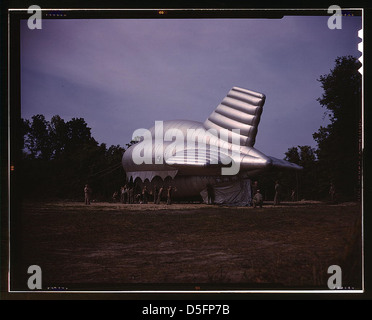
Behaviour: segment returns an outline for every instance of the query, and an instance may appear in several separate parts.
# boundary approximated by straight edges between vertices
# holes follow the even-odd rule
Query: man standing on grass
[[[85,199],[85,205],[90,205],[91,191],[92,193],[91,189],[88,184],[86,184],[84,189]]]
[[[278,180],[277,179],[275,186],[275,192],[274,201],[274,205],[278,205],[280,202],[281,191],[281,187]]]
[[[209,182],[207,185],[207,190],[208,202],[206,203],[210,204],[214,204],[215,196],[214,188]]]
[[[335,202],[335,197],[336,191],[335,186],[333,182],[331,182],[329,192],[331,202]]]
[[[143,204],[147,204],[148,202],[148,191],[146,186],[144,186],[142,192],[142,202]]]
[[[261,193],[260,194],[260,190],[257,190],[256,193],[253,198],[253,206],[255,209],[258,205],[261,209],[262,208],[263,202],[263,197]]]
[[[170,185],[167,190],[167,205],[171,205],[172,203],[172,197],[173,191],[177,191],[177,189],[176,188],[172,188]]]
[[[157,202],[157,201],[159,190],[157,184],[156,186],[155,184],[153,193],[154,197],[154,204],[158,203]]]
[[[292,189],[291,194],[291,201],[294,202],[295,200],[295,189]]]
[[[163,186],[161,186],[159,190],[156,202],[156,204],[160,204],[163,190]]]

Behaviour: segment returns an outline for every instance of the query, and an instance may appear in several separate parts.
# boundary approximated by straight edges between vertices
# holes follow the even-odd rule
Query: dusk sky
[[[84,118],[91,130],[94,138],[100,143],[125,146],[131,139],[133,132],[139,128],[149,128],[158,120],[184,119],[204,122],[232,87],[237,86],[266,94],[266,101],[258,130],[255,147],[266,154],[282,159],[289,147],[300,145],[316,146],[311,135],[328,122],[323,117],[325,111],[316,100],[323,93],[317,78],[328,73],[334,67],[336,57],[346,55],[361,56],[356,46],[361,40],[357,34],[362,25],[361,17],[342,17],[342,30],[330,30],[327,26],[328,16],[318,17],[299,17],[289,16],[282,19],[191,19],[175,20],[171,19],[143,20],[120,19],[110,20],[43,20],[41,30],[28,30],[26,19],[21,22],[21,112],[23,118],[29,119],[36,114],[44,114],[47,120],[57,114],[67,121],[74,117]]]

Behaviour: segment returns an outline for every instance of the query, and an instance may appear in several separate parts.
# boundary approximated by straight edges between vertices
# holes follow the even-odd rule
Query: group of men
[[[259,190],[258,181],[253,181],[255,182],[251,185],[252,197],[252,201],[251,203],[254,208],[258,207],[262,208],[263,204],[263,196]],[[278,179],[275,183],[275,185],[274,206],[280,204],[281,198],[281,184],[280,186]],[[292,195],[294,198],[294,191],[292,191]]]
[[[137,204],[147,204],[152,199],[154,204],[160,204],[165,192],[166,192],[166,204],[169,205],[172,203],[172,198],[173,192],[178,190],[175,187],[169,186],[165,189],[164,186],[157,187],[159,186],[155,185],[153,191],[149,191],[146,185],[141,189],[133,186],[128,186],[126,185],[120,188],[120,203]],[[117,197],[118,195],[116,191],[113,196],[113,201],[117,201]]]
[[[251,186],[252,198],[251,205],[255,208],[259,206],[261,209],[263,205],[263,197],[259,190],[258,181],[254,181],[254,182]]]
[[[143,204],[147,204],[152,196],[154,204],[160,204],[163,197],[163,194],[166,190],[166,204],[169,205],[172,203],[172,196],[173,192],[178,190],[175,187],[169,186],[165,189],[163,185],[159,187],[155,185],[152,191],[148,191],[146,184],[142,189],[135,188],[132,184],[131,186],[125,185],[120,188],[120,202],[123,203],[133,204],[138,203]],[[258,180],[254,182],[251,186],[252,197],[250,205],[255,208],[258,207],[262,208],[263,204],[263,196],[260,191],[258,184]],[[280,204],[281,198],[281,186],[277,180],[275,184],[274,206]],[[208,204],[214,204],[215,198],[215,193],[212,184],[207,184]],[[86,184],[84,189],[85,199],[85,204],[90,205],[92,190],[88,184]],[[113,193],[113,200],[115,203],[118,199],[118,192]],[[293,202],[294,200],[295,192],[292,189],[291,197]],[[330,193],[334,190],[333,183],[332,185],[333,189]],[[331,197],[334,197],[333,193]]]
[[[163,185],[159,187],[155,184],[153,191],[149,191],[145,185],[142,190],[137,188],[135,193],[135,188],[132,184],[131,186],[126,185],[120,188],[120,202],[123,203],[133,204],[138,203],[143,204],[147,204],[152,196],[153,198],[153,204],[160,204],[163,197],[163,194],[166,190],[166,204],[169,205],[172,203],[172,196],[173,192],[178,190],[175,187],[169,186],[165,189]],[[263,204],[263,196],[260,191],[258,184],[258,180],[251,185],[251,201],[249,205],[255,208],[258,207],[262,208]],[[275,184],[274,206],[280,204],[281,198],[281,186],[277,180]],[[210,184],[206,185],[208,196],[207,204],[214,204],[215,200],[215,196],[214,187]],[[85,202],[86,205],[90,205],[91,201],[92,189],[87,183],[84,188]],[[335,201],[335,187],[332,181],[329,192],[331,201]],[[295,202],[295,190],[293,188],[291,194],[291,200]],[[113,193],[113,200],[115,203],[118,199],[118,192]]]

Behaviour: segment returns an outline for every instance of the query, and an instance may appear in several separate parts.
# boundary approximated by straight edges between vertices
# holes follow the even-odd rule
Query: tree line
[[[322,200],[327,198],[330,184],[334,183],[339,201],[356,200],[360,195],[362,157],[361,146],[361,76],[358,71],[360,64],[357,58],[350,56],[336,58],[334,67],[329,74],[320,76],[319,81],[324,92],[317,100],[326,110],[324,115],[331,121],[326,127],[322,126],[312,135],[318,147],[298,146],[289,148],[285,155],[284,159],[302,166],[303,170],[299,172],[279,172],[261,175],[252,179],[259,181],[261,191],[267,200],[272,200],[274,192],[274,182],[279,180],[284,192],[284,198],[288,198],[293,189],[296,200],[307,199],[317,199]],[[23,150],[22,159],[22,175],[24,196],[36,199],[56,198],[81,200],[84,196],[83,189],[85,184],[90,184],[94,192],[94,198],[98,200],[111,200],[112,193],[125,183],[126,176],[121,164],[121,160],[125,149],[119,145],[109,147],[104,143],[99,144],[92,136],[91,130],[83,118],[72,118],[69,122],[56,115],[48,122],[42,114],[32,116],[30,120],[22,119]],[[131,146],[136,141],[130,141],[125,147]]]
[[[362,125],[362,95],[361,90],[362,78],[358,70],[361,66],[360,62],[354,56],[344,56],[336,58],[334,68],[327,74],[321,76],[317,79],[320,83],[324,93],[317,100],[325,110],[324,117],[328,117],[330,123],[326,126],[322,126],[313,134],[313,138],[317,145],[316,149],[309,146],[297,146],[289,148],[284,159],[302,166],[303,170],[297,173],[289,172],[281,172],[260,177],[262,188],[266,191],[268,199],[273,197],[274,181],[279,180],[284,190],[284,197],[288,198],[294,188],[296,200],[308,199],[317,200],[324,200],[329,199],[329,193],[331,182],[335,187],[337,201],[350,201],[359,200],[361,195],[362,151],[361,147]]]
[[[92,136],[91,130],[83,118],[73,118],[69,121],[65,121],[58,115],[53,116],[49,122],[40,114],[34,116],[29,120],[22,119],[23,148],[22,159],[22,180],[24,196],[35,199],[58,198],[75,200],[84,198],[84,185],[89,183],[94,192],[94,197],[98,200],[107,200],[118,187],[125,183],[125,173],[120,162],[125,149],[117,144],[109,147],[104,143],[99,144]],[[131,146],[132,141],[127,146]]]

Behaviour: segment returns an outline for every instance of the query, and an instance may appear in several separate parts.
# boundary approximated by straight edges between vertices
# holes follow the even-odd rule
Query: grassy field
[[[89,206],[76,202],[58,202],[54,203],[25,203],[22,208],[22,229],[20,241],[20,255],[16,266],[25,271],[29,265],[39,265],[43,273],[43,287],[47,289],[58,288],[72,290],[157,290],[170,288],[175,290],[232,289],[327,289],[327,270],[330,265],[340,265],[343,272],[343,286],[353,289],[361,289],[361,232],[360,224],[361,210],[359,205],[351,203],[333,205],[321,203],[290,203],[275,207],[268,205],[263,208],[211,206],[198,204],[146,205],[129,205],[117,203],[95,203]]]

